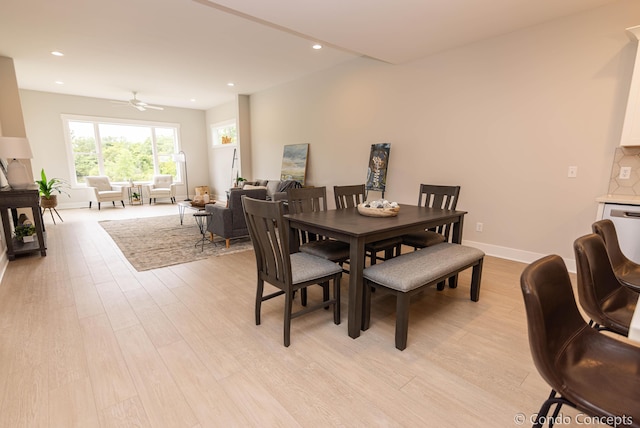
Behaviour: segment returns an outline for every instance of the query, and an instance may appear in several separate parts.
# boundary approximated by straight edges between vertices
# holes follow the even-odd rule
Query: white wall
[[[58,177],[72,182],[68,162],[63,129],[62,114],[155,121],[160,122],[176,123],[180,125],[180,142],[187,157],[188,179],[191,196],[196,186],[209,185],[209,167],[207,159],[205,112],[198,110],[166,107],[163,111],[149,110],[142,112],[123,106],[114,106],[109,100],[26,90],[19,90],[21,99],[26,130],[34,155],[32,162],[33,172],[38,177],[43,167],[48,177]],[[71,191],[71,198],[62,195],[59,199],[60,208],[71,207],[88,207],[87,188],[76,188]],[[185,183],[180,184],[177,200],[184,199],[186,194]]]
[[[226,200],[225,191],[231,187],[231,179],[232,173],[231,168],[234,149],[238,148],[236,145],[232,146],[222,146],[212,147],[212,143],[211,126],[231,120],[238,120],[238,104],[236,100],[211,109],[207,110],[206,114],[207,132],[207,139],[210,173],[210,182],[213,184],[210,190],[211,195],[217,200]]]
[[[318,186],[364,183],[370,145],[379,142],[392,143],[386,198],[403,203],[416,203],[419,183],[458,184],[462,186],[459,208],[469,212],[465,219],[464,240],[482,246],[488,253],[529,262],[539,256],[557,252],[573,267],[573,240],[589,231],[596,214],[596,196],[606,193],[612,157],[619,140],[635,50],[624,29],[640,24],[640,2],[628,0],[453,50],[405,65],[395,66],[363,58],[251,96],[253,177],[279,177],[283,144],[310,143],[308,184]],[[578,178],[566,178],[569,165],[578,166]],[[482,234],[475,231],[477,221],[485,224]]]

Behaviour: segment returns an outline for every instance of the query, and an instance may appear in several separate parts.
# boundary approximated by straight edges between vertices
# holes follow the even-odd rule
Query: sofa
[[[212,236],[216,235],[225,239],[227,248],[230,248],[230,239],[243,237],[249,235],[248,228],[246,224],[242,203],[242,196],[245,195],[251,198],[265,200],[267,199],[267,190],[264,188],[257,188],[250,189],[239,188],[230,190],[228,202],[226,207],[220,204],[205,204],[205,212],[211,215],[208,222],[207,230]]]
[[[245,182],[242,188],[245,189],[249,189],[264,188],[267,192],[267,200],[279,201],[280,200],[287,200],[287,189],[292,188],[298,188],[302,186],[298,181],[292,180],[268,180],[258,179],[251,182]]]

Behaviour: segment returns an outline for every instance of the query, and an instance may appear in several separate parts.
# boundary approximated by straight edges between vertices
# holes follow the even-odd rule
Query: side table
[[[143,205],[142,184],[133,183],[127,185],[127,190],[129,202],[130,205]],[[134,193],[138,194],[138,199],[134,198]]]
[[[17,254],[27,253],[39,251],[42,256],[46,256],[46,247],[42,216],[40,209],[38,186],[33,185],[26,189],[12,189],[8,186],[0,188],[0,216],[2,220],[5,239],[7,247],[7,254],[9,261],[14,260]],[[24,243],[19,241],[12,236],[12,224],[8,214],[8,210],[20,208],[29,208],[30,206],[34,223],[36,229],[37,241]]]
[[[204,244],[207,240],[206,235],[209,219],[211,214],[204,211],[199,211],[195,213],[194,212],[193,216],[199,229],[201,236],[201,238],[196,242],[195,247],[199,244],[201,244],[201,250],[203,252]],[[216,243],[212,241],[215,244]]]

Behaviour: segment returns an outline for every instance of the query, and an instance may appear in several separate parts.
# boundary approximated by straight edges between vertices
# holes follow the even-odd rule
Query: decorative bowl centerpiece
[[[361,215],[373,217],[390,217],[397,216],[399,212],[400,208],[397,202],[390,202],[381,198],[380,200],[370,201],[372,202],[367,201],[357,206],[358,211]]]

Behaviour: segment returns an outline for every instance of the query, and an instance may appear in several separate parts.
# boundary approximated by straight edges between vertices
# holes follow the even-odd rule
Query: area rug
[[[178,215],[120,220],[107,220],[98,222],[114,241],[127,259],[137,271],[141,271],[190,262],[214,256],[220,256],[254,249],[249,237],[231,240],[230,248],[226,248],[224,239],[217,237],[214,244],[207,239],[202,247],[199,241],[202,236],[192,215],[185,213],[182,226]]]

